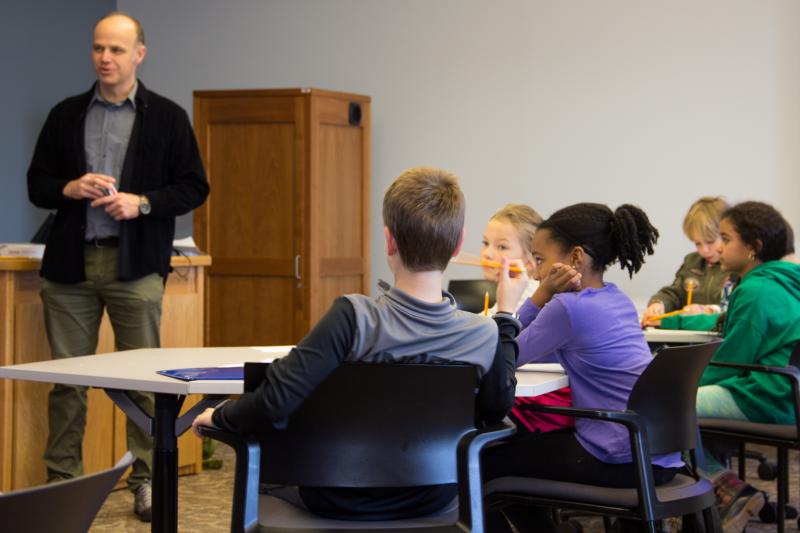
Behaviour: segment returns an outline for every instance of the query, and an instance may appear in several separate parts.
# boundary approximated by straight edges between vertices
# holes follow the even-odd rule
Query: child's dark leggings
[[[622,488],[636,486],[636,471],[633,463],[617,464],[604,463],[593,456],[584,449],[576,438],[573,430],[562,430],[545,433],[522,433],[505,442],[495,446],[491,446],[484,451],[481,460],[484,483],[498,477],[512,476],[531,477]],[[513,515],[526,516],[539,523],[518,524],[520,531],[547,531],[555,528],[546,512],[526,511],[510,509],[507,514],[513,520]],[[654,465],[653,469],[656,485],[663,484],[673,479],[679,469],[673,468],[664,468]],[[489,517],[490,526],[488,531],[501,531],[497,516]]]

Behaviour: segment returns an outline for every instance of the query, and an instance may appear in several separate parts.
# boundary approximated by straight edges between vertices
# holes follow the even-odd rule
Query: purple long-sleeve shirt
[[[518,337],[519,351],[518,365],[533,362],[558,362],[564,367],[570,381],[574,407],[620,410],[626,409],[630,393],[637,379],[653,358],[640,327],[637,313],[631,300],[612,283],[607,283],[600,289],[588,288],[578,292],[558,293],[541,309],[528,299],[518,311],[524,328]],[[608,463],[624,463],[632,461],[628,431],[620,424],[578,418],[576,422],[576,436],[586,450],[601,461]],[[664,467],[678,467],[683,464],[678,453],[653,456],[652,463]]]

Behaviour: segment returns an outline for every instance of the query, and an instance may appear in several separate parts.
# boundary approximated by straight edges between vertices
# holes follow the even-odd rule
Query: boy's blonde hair
[[[534,209],[527,205],[523,204],[508,204],[490,216],[490,220],[496,220],[505,221],[513,226],[526,253],[526,258],[532,262],[532,246],[534,234],[543,221],[543,219]]]
[[[412,271],[445,270],[460,242],[464,223],[465,203],[463,194],[458,184],[458,177],[445,170],[427,167],[416,167],[404,171],[387,189],[383,202],[383,220],[397,244],[400,257],[405,267]]]
[[[685,235],[692,241],[697,235],[706,242],[711,242],[716,240],[719,236],[719,223],[723,213],[731,206],[721,197],[704,196],[693,203],[686,215],[683,222],[683,230]]]

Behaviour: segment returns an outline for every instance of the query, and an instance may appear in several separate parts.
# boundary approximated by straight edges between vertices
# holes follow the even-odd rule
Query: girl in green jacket
[[[758,202],[744,202],[725,211],[720,222],[720,262],[723,270],[737,275],[740,280],[731,295],[723,326],[723,341],[712,360],[716,361],[777,366],[788,366],[791,354],[800,340],[800,264],[782,260],[787,250],[787,225],[779,212],[769,205]],[[697,396],[697,413],[699,417],[736,419],[767,423],[794,424],[794,413],[789,382],[780,376],[709,366],[703,374]],[[723,528],[727,531],[741,530],[749,517],[756,513],[763,503],[763,496],[728,472],[716,475],[715,484],[732,497],[723,508]],[[707,465],[720,467],[707,453]]]

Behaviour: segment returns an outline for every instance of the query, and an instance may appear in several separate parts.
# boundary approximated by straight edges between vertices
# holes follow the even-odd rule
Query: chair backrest
[[[456,301],[457,308],[466,311],[476,313],[482,312],[484,308],[484,303],[485,293],[489,291],[490,306],[494,305],[495,301],[496,283],[483,279],[454,279],[449,281],[447,290],[452,294]]]
[[[111,490],[124,472],[136,460],[131,452],[127,452],[113,468],[70,480],[0,494],[0,529],[5,533],[53,532],[66,533],[86,533]]]
[[[660,351],[640,376],[635,384],[628,401],[628,408],[643,417],[647,430],[650,454],[659,454],[694,449],[697,435],[696,408],[697,389],[703,372],[721,341],[715,341],[710,343],[669,347]]]
[[[800,367],[800,340],[795,345],[793,352],[790,356],[789,363],[790,366]]]
[[[334,487],[397,487],[453,483],[457,481],[456,448],[461,437],[475,428],[475,400],[478,381],[476,368],[467,365],[365,364],[345,364],[335,370],[302,404],[291,416],[285,429],[266,428],[258,436],[262,449],[261,482],[305,486]]]

